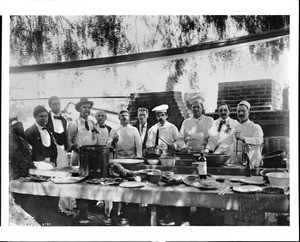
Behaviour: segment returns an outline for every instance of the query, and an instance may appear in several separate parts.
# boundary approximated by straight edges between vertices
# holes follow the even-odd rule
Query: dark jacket
[[[147,121],[147,127],[145,132],[146,132],[144,139],[142,142],[142,149],[143,151],[146,147],[146,144],[148,136],[148,132],[151,127],[149,123]],[[132,125],[138,129],[138,132],[140,132],[139,125],[140,125],[138,121],[135,125]]]
[[[25,130],[25,137],[32,147],[32,160],[35,161],[41,161],[48,157],[50,157],[50,161],[56,164],[57,154],[57,150],[55,141],[53,136],[49,130],[46,131],[48,131],[50,135],[51,143],[49,147],[45,147],[42,142],[40,133],[36,125],[36,123],[29,128]]]
[[[54,132],[53,122],[52,119],[50,111],[48,114],[48,122],[46,126],[48,129],[53,135],[55,140],[58,145],[64,145],[65,150],[68,150],[67,130],[67,121],[66,119],[62,117],[62,119],[61,119],[64,131],[63,133],[59,134]]]

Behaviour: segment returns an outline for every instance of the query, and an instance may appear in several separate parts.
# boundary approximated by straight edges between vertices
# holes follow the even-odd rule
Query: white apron
[[[91,127],[89,131],[84,128],[83,128],[78,124],[78,120],[76,120],[76,125],[77,123],[78,131],[75,140],[74,145],[80,146],[87,145],[96,145],[97,141],[97,137],[93,137],[93,135],[91,131]],[[71,164],[72,166],[76,166],[79,165],[79,153],[74,151],[72,151],[71,158]]]

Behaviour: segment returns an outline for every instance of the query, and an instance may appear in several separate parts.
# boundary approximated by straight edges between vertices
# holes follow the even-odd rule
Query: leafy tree
[[[17,59],[19,65],[37,63],[37,64],[85,59],[128,54],[140,52],[179,47],[216,40],[241,36],[248,34],[260,33],[276,29],[289,28],[289,16],[273,15],[206,15],[202,16],[194,15],[172,15],[150,16],[125,16],[107,15],[105,16],[85,16],[77,17],[49,16],[11,16],[11,24],[10,47],[12,56]],[[248,47],[254,59],[268,65],[269,60],[277,62],[283,51],[289,47],[289,38],[287,37],[270,42]],[[164,67],[170,73],[167,79],[166,86],[167,91],[173,90],[182,77],[188,70],[187,64],[198,61],[193,57],[168,61]],[[225,67],[234,66],[239,55],[239,50],[232,50],[228,51],[218,52],[208,56],[213,71],[217,62],[222,62]],[[196,89],[200,87],[195,83],[198,79],[194,68],[189,75],[190,86]],[[143,31],[137,31],[138,23],[143,25]],[[134,27],[135,28],[134,39],[130,35]],[[117,76],[117,70],[112,68],[113,73]]]

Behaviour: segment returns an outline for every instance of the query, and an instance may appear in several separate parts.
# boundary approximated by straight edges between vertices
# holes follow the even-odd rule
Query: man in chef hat
[[[249,147],[249,157],[252,167],[259,167],[262,159],[261,154],[261,150],[263,142],[263,132],[261,126],[253,122],[249,118],[250,110],[251,106],[249,102],[245,101],[241,101],[237,107],[237,115],[239,120],[239,124],[235,128],[234,134],[232,135],[233,149],[233,153],[230,158],[229,162],[234,163],[232,162],[242,163],[242,154],[246,151],[245,146]]]
[[[163,152],[161,156],[161,157],[165,157],[172,156],[172,152],[176,147],[175,141],[179,140],[178,139],[179,133],[177,127],[173,124],[167,121],[168,116],[167,111],[169,107],[166,103],[156,107],[151,110],[156,113],[156,117],[158,122],[149,129],[148,134],[148,139],[146,143],[146,147],[156,147],[161,148]]]

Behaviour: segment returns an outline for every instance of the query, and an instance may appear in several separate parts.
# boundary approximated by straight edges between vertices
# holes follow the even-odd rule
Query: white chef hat
[[[245,105],[248,109],[249,111],[251,106],[250,103],[244,100],[245,101],[241,101],[238,105],[238,106],[243,105]]]
[[[161,112],[166,113],[168,108],[170,107],[166,104],[162,104],[162,105],[156,107],[152,109],[152,111],[159,112]]]

